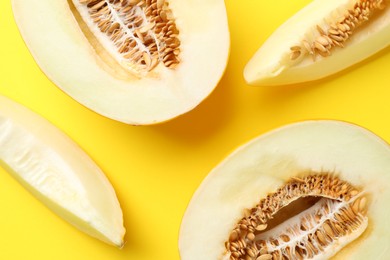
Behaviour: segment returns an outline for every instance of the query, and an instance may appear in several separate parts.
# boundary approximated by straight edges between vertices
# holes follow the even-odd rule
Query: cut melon
[[[45,74],[62,90],[80,103],[100,114],[113,119],[134,125],[153,124],[169,120],[191,110],[209,95],[218,83],[226,67],[230,45],[230,39],[224,0],[183,1],[179,0],[61,0],[57,1],[45,0],[12,0],[14,16],[25,42],[36,61]]]
[[[125,233],[121,208],[112,185],[100,169],[85,152],[68,137],[49,122],[26,108],[0,95],[0,166],[4,167],[9,173],[37,198],[49,208],[65,220],[72,224],[82,231],[107,243],[120,247],[124,244],[123,238]]]
[[[284,85],[316,80],[335,74],[369,57],[390,45],[390,12],[389,1],[385,0],[314,0],[282,25],[268,38],[247,64],[244,70],[244,77],[248,84],[257,86],[270,85]]]
[[[187,209],[182,222],[179,240],[180,255],[183,260],[213,259],[382,259],[387,251],[390,240],[390,228],[387,224],[390,211],[388,204],[390,197],[390,148],[385,142],[372,133],[358,126],[338,121],[307,121],[290,125],[273,131],[258,138],[239,148],[229,156],[207,176],[194,195]]]

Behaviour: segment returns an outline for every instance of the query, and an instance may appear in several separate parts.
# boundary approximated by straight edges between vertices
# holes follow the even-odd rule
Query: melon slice
[[[169,120],[191,110],[209,95],[218,83],[226,67],[230,45],[230,39],[225,5],[223,0],[183,1],[179,0],[81,0],[12,0],[14,16],[25,42],[36,61],[45,74],[62,90],[80,103],[100,114],[113,119],[134,125],[153,124]]]
[[[390,10],[389,1],[385,0],[314,0],[282,25],[271,35],[250,60],[244,70],[244,77],[248,84],[257,86],[270,85],[284,85],[320,79],[339,72],[369,57],[390,45]]]
[[[125,232],[123,221],[122,211],[113,187],[98,166],[68,137],[54,126],[44,119],[26,108],[0,95],[0,166],[4,167],[10,174],[45,205],[61,217],[75,226],[82,231],[107,243],[120,247],[124,244],[123,239]]]
[[[258,138],[239,148],[229,156],[207,176],[194,195],[187,209],[182,222],[179,240],[180,254],[183,260],[202,259],[330,259],[382,259],[390,241],[390,228],[387,224],[390,211],[388,204],[390,197],[390,148],[385,142],[372,133],[358,126],[338,121],[308,121],[290,125],[273,131]]]

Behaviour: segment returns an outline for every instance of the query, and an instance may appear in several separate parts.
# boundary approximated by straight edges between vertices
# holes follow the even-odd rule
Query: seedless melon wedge
[[[95,163],[69,138],[46,120],[22,106],[0,95],[0,164],[28,190],[43,203],[60,216],[84,232],[105,242],[119,247],[123,247],[123,237],[125,233],[122,212],[114,190],[109,181]]]
[[[244,71],[244,76],[247,82],[252,85],[277,85],[290,84],[320,79],[339,72],[369,57],[390,45],[390,4],[388,0],[314,0],[282,25],[269,37],[247,64]]]
[[[210,94],[219,81],[226,67],[230,44],[229,33],[225,6],[223,0],[123,0],[12,0],[14,16],[21,33],[30,51],[43,72],[61,89],[83,105],[107,117],[131,124],[154,124],[174,118],[192,109]]]
[[[306,121],[281,128],[259,137],[239,148],[229,156],[208,175],[194,195],[189,205],[182,222],[179,241],[180,254],[183,260],[200,259],[352,259],[385,259],[390,241],[390,228],[388,224],[390,192],[390,148],[385,142],[370,132],[357,126],[337,121]]]

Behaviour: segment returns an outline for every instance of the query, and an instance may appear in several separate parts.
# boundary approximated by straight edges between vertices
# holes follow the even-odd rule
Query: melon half
[[[113,187],[102,171],[84,151],[72,140],[57,128],[46,120],[23,106],[3,96],[0,96],[0,166],[6,170],[33,195],[54,212],[65,220],[84,232],[109,244],[120,247],[124,245],[124,240],[125,229],[123,225],[123,218],[122,211]]]
[[[61,89],[81,104],[102,115],[123,122],[136,125],[153,124],[169,120],[193,109],[213,91],[223,74],[227,63],[230,45],[230,39],[225,5],[223,0],[75,0],[12,0],[14,17],[26,44],[42,71]]]
[[[180,255],[183,260],[242,259],[264,260],[270,259],[387,259],[389,252],[390,228],[388,224],[390,192],[390,150],[389,145],[372,133],[358,126],[338,121],[306,121],[283,127],[261,136],[239,148],[229,156],[208,175],[194,195],[187,209],[182,222],[179,240]]]

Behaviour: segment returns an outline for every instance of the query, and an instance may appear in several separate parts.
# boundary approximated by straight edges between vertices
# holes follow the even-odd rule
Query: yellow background
[[[54,259],[58,260],[99,259],[179,259],[177,243],[181,220],[191,196],[208,172],[236,147],[267,131],[289,123],[307,119],[337,119],[352,122],[366,127],[390,142],[390,53],[388,49],[348,71],[318,82],[285,87],[261,88],[251,87],[245,84],[242,74],[245,64],[257,49],[280,24],[310,1],[306,0],[292,0],[269,1],[260,0],[226,1],[231,33],[231,54],[225,75],[213,94],[194,110],[172,121],[157,126],[136,127],[123,124],[103,117],[85,108],[63,93],[47,79],[34,62],[19,34],[12,15],[10,1],[0,0],[0,93],[21,103],[45,117],[73,138],[101,167],[114,186],[123,209],[125,225],[127,229],[125,249],[120,250],[88,237],[61,220],[38,202],[4,171],[0,169],[0,259],[12,260],[27,259]]]

